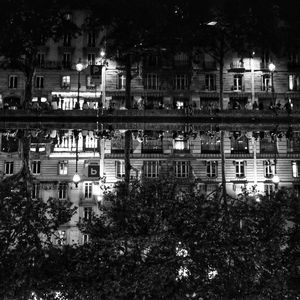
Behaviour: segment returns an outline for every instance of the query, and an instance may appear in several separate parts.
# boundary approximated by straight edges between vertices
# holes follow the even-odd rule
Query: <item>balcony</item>
[[[230,71],[233,72],[243,72],[245,71],[244,62],[240,61],[234,61],[236,62],[231,62],[230,65]]]

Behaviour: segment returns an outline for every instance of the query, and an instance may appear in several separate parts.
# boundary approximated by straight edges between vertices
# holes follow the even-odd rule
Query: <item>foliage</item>
[[[1,183],[0,190],[0,293],[0,297],[13,297],[15,298],[27,296],[34,290],[40,288],[47,289],[52,286],[46,284],[41,287],[42,283],[49,280],[53,285],[55,277],[48,278],[44,276],[48,269],[42,267],[49,256],[49,253],[53,252],[50,239],[59,226],[69,221],[74,211],[69,203],[50,198],[46,203],[39,199],[33,199],[29,197],[26,185],[21,183],[12,190],[10,185]]]
[[[52,39],[55,40],[59,39],[63,34],[67,32],[74,35],[78,33],[78,29],[71,21],[66,19],[64,15],[68,8],[61,5],[61,2],[56,0],[43,1],[31,0],[2,0],[0,4],[0,10],[5,12],[0,21],[0,33],[1,37],[0,46],[0,54],[6,59],[3,67],[11,67],[21,71],[25,76],[26,81],[25,88],[25,99],[26,105],[31,101],[32,87],[32,81],[36,66],[38,64],[36,56],[40,46],[45,46],[45,42]]]
[[[64,291],[71,299],[188,299],[193,297],[207,299],[235,299],[258,296],[268,299],[296,299],[294,291],[289,288],[288,282],[295,247],[291,243],[296,227],[287,227],[286,222],[294,217],[295,213],[291,208],[299,199],[283,190],[269,197],[262,197],[260,202],[256,202],[254,198],[246,193],[241,200],[227,198],[227,205],[221,200],[218,193],[214,199],[209,200],[199,194],[196,185],[182,188],[175,183],[168,180],[157,181],[144,184],[136,183],[131,185],[127,197],[123,192],[124,184],[119,185],[116,192],[111,192],[105,195],[111,206],[104,207],[101,214],[90,221],[81,225],[81,231],[90,234],[91,242],[78,248],[73,258],[74,270],[65,277]]]

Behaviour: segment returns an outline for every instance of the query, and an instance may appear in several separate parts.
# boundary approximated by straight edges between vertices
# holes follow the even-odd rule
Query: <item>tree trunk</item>
[[[29,109],[32,101],[32,84],[35,70],[34,68],[29,66],[28,68],[26,65],[24,74],[25,76],[25,82],[24,101],[23,106],[25,109]]]
[[[221,149],[221,161],[222,179],[222,194],[223,200],[225,205],[227,205],[227,197],[226,182],[225,165],[225,160],[224,143],[224,130],[221,130]]]

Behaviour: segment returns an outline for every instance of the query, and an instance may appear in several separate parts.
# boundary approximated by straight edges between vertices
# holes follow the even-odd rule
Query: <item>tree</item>
[[[57,40],[66,32],[74,35],[79,30],[71,21],[66,19],[64,15],[66,11],[67,7],[61,6],[60,2],[56,0],[43,1],[31,0],[24,0],[20,1],[14,0],[3,0],[0,5],[0,9],[5,12],[0,21],[0,33],[2,37],[0,44],[0,53],[5,59],[1,66],[19,70],[24,73],[25,79],[24,108],[28,108],[32,98],[32,87],[33,79],[38,62],[37,57],[38,50],[40,46],[45,44],[45,42],[51,39]]]
[[[90,222],[82,224],[81,231],[90,234],[91,242],[79,248],[77,253],[73,258],[74,272],[66,276],[65,292],[67,296],[76,295],[78,299],[185,299],[202,297],[204,299],[242,299],[260,296],[268,299],[295,298],[295,292],[288,286],[289,274],[292,262],[293,247],[290,242],[296,227],[286,227],[286,221],[293,219],[295,212],[293,206],[299,199],[292,194],[281,190],[269,197],[260,196],[260,202],[251,194],[245,193],[242,199],[234,199],[227,196],[228,202],[226,206],[220,200],[217,192],[215,199],[208,199],[199,193],[196,184],[184,189],[170,180],[160,180],[159,182],[131,184],[128,195],[123,194],[124,183],[117,187],[117,191],[108,193],[105,198],[112,205],[108,208],[104,208],[100,216],[95,216]]]
[[[40,199],[32,199],[28,194],[27,187],[24,183],[20,183],[12,189],[10,185],[0,182],[0,237],[1,241],[0,248],[0,298],[27,299],[33,291],[50,291],[59,282],[55,282],[55,277],[50,278],[46,275],[48,270],[44,267],[49,257],[49,253],[56,252],[57,262],[59,262],[59,249],[55,250],[51,242],[51,238],[59,226],[69,221],[75,210],[71,207],[71,203],[61,201],[51,198],[45,203]]]

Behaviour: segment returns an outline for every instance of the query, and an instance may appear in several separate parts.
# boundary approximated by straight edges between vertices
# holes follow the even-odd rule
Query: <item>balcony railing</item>
[[[230,69],[234,70],[238,70],[241,71],[245,70],[244,63],[245,62],[238,61],[234,61],[236,62],[231,62],[230,65]]]

